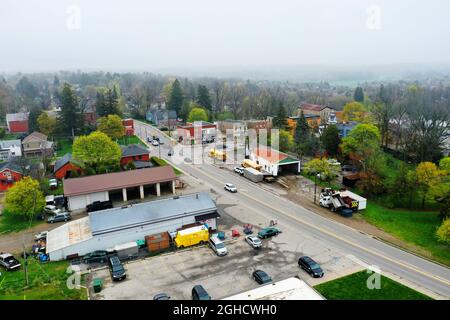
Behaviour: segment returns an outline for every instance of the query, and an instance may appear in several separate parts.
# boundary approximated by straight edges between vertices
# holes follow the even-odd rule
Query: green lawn
[[[166,160],[156,157],[151,157],[151,162],[157,166],[163,166],[170,165]],[[181,175],[183,173],[180,170],[173,166],[172,167],[174,171],[177,176]]]
[[[3,213],[0,217],[0,235],[9,233],[13,232],[17,232],[21,231],[30,227],[30,221],[26,221],[23,219],[14,217],[7,213],[8,212],[3,211]],[[31,227],[46,222],[44,221],[33,220],[31,223]]]
[[[441,244],[437,241],[435,236],[436,228],[441,224],[437,212],[428,212],[401,210],[394,210],[388,209],[378,204],[369,201],[366,211],[362,211],[362,215],[367,221],[407,242],[411,243],[424,249],[430,253],[430,257],[440,262],[450,266],[450,246]]]
[[[2,272],[0,279],[0,300],[87,300],[87,294],[85,289],[69,289],[66,284],[67,278],[71,275],[65,272],[69,265],[67,261],[40,263],[34,258],[30,257],[28,260],[28,266],[29,286],[25,287],[25,279],[23,265],[23,260],[21,261],[22,265],[21,269],[17,271],[7,272]],[[82,278],[81,285],[85,284]]]
[[[117,143],[120,145],[141,144],[140,145],[146,146],[137,136],[133,135],[134,136],[125,136],[119,139],[118,139]]]
[[[361,271],[350,275],[315,286],[314,288],[322,294],[327,300],[432,300],[431,298],[410,288],[403,285],[384,276],[381,276],[380,284],[381,288],[371,290],[367,288],[367,279],[372,275],[365,271]]]
[[[72,151],[72,144],[73,144],[72,140],[68,138],[64,138],[64,139],[57,140],[57,157],[61,157],[68,153],[71,153]]]

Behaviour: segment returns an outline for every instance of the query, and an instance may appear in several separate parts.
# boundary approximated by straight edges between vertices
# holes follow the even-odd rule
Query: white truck
[[[320,197],[319,204],[324,207],[328,208],[332,211],[335,212],[345,208],[357,211],[365,209],[367,200],[366,199],[346,190],[344,191],[336,191],[329,188],[322,190]]]

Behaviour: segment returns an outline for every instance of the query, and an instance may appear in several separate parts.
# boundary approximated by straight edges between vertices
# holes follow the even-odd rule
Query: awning
[[[221,216],[217,213],[219,212],[215,212],[213,213],[212,213],[201,215],[195,217],[196,222],[208,220],[213,218],[217,218]]]

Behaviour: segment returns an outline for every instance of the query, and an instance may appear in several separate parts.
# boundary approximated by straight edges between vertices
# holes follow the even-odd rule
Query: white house
[[[21,140],[2,140],[4,141],[0,141],[0,160],[8,160],[14,157],[21,157],[22,153]]]
[[[267,173],[273,176],[278,176],[280,173],[288,171],[296,174],[300,173],[300,161],[291,157],[287,154],[273,149],[265,146],[261,145],[250,151],[250,159],[258,164],[262,166],[262,171]]]

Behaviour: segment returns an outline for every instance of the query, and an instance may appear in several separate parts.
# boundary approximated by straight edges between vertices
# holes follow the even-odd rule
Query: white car
[[[57,208],[56,206],[52,205],[46,205],[44,208],[44,212],[46,213],[55,215],[60,213],[64,211],[62,210]]]
[[[49,231],[43,231],[35,235],[35,237],[34,237],[36,241],[41,240],[45,240],[47,236],[48,232]]]
[[[256,248],[260,248],[262,247],[262,243],[260,239],[256,236],[253,235],[249,235],[245,237],[245,241],[251,246],[256,249]]]
[[[56,179],[49,179],[49,187],[53,189],[56,189],[58,187],[58,183]]]
[[[159,146],[159,142],[156,140],[154,140],[151,142],[153,146]]]
[[[234,170],[234,172],[239,173],[241,175],[243,175],[244,171],[242,167],[235,167]]]
[[[237,188],[232,184],[231,183],[227,183],[224,188],[226,190],[230,192],[235,193],[237,192]]]

